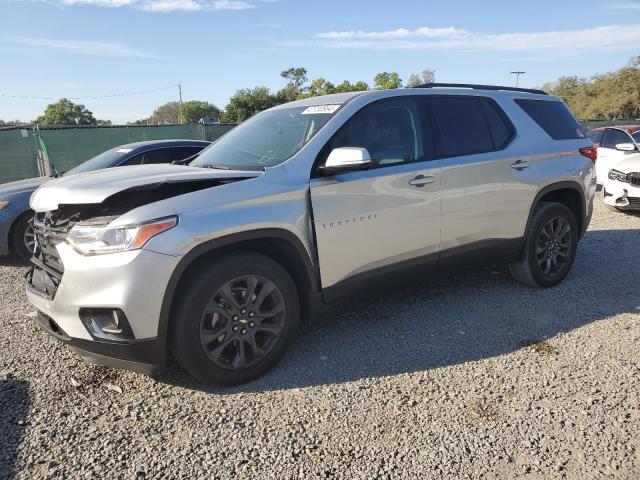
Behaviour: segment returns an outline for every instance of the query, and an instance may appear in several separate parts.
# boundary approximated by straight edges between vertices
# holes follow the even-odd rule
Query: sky
[[[425,68],[436,69],[436,81],[447,82],[513,85],[515,78],[509,72],[516,70],[527,72],[520,78],[520,86],[535,87],[564,75],[586,77],[618,69],[640,52],[640,0],[579,0],[496,1],[460,0],[452,2],[421,0],[59,0],[0,0],[0,120],[34,120],[48,104],[64,96],[87,106],[97,118],[109,120],[116,124],[148,117],[157,106],[178,98],[177,83],[182,86],[183,100],[206,100],[223,108],[236,90],[263,85],[276,90],[285,84],[279,73],[290,67],[306,67],[309,78],[323,77],[334,83],[363,80],[371,84],[376,73],[396,70],[403,80]]]

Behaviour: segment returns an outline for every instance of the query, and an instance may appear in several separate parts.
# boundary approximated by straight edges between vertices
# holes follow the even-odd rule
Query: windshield
[[[287,160],[301,149],[326,123],[340,106],[334,105],[324,105],[312,107],[294,107],[263,112],[248,120],[231,131],[202,152],[189,166],[212,167],[245,170],[256,170],[277,165]]]
[[[83,173],[114,166],[123,156],[130,152],[133,149],[121,148],[115,148],[102,153],[90,159],[70,170],[64,173],[64,175]]]

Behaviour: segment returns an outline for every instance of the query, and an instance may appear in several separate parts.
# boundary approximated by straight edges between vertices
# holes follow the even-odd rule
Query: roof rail
[[[535,89],[531,89],[514,87],[502,86],[488,85],[468,84],[446,83],[425,83],[414,88],[429,88],[448,87],[455,88],[478,89],[483,90],[506,91],[523,92],[537,94],[548,95],[546,91]]]

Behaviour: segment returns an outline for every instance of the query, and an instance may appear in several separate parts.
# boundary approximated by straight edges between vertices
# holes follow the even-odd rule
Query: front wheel
[[[575,258],[578,238],[578,229],[576,220],[572,212],[565,205],[553,202],[541,202],[537,207],[529,224],[525,236],[525,242],[521,257],[518,261],[509,264],[509,270],[514,279],[522,283],[539,288],[548,288],[556,285],[564,279],[570,270]]]
[[[185,370],[204,383],[224,385],[240,384],[256,378],[268,371],[280,358],[295,336],[299,320],[299,302],[296,287],[288,273],[278,263],[262,255],[247,252],[229,255],[192,275],[182,290],[184,294],[177,308],[177,314],[171,325],[169,342],[172,355]]]

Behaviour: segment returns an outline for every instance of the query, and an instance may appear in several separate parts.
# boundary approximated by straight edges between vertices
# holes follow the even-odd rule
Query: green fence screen
[[[64,172],[100,153],[116,146],[137,141],[175,138],[188,139],[215,140],[235,126],[231,124],[204,125],[196,124],[181,125],[135,126],[65,127],[35,129],[31,127],[22,128],[18,127],[0,129],[0,183],[4,183],[45,174],[50,171]],[[639,119],[620,119],[618,120],[581,120],[581,124],[588,130],[597,127],[640,123]]]
[[[30,127],[0,129],[0,183],[38,176],[47,173],[46,161],[43,150],[48,154],[50,166],[59,172],[64,172],[100,153],[116,146],[138,141],[164,139],[186,139],[215,140],[235,126],[231,124],[202,125],[198,124],[188,124],[184,125],[132,126],[78,127],[43,128],[37,129]]]

